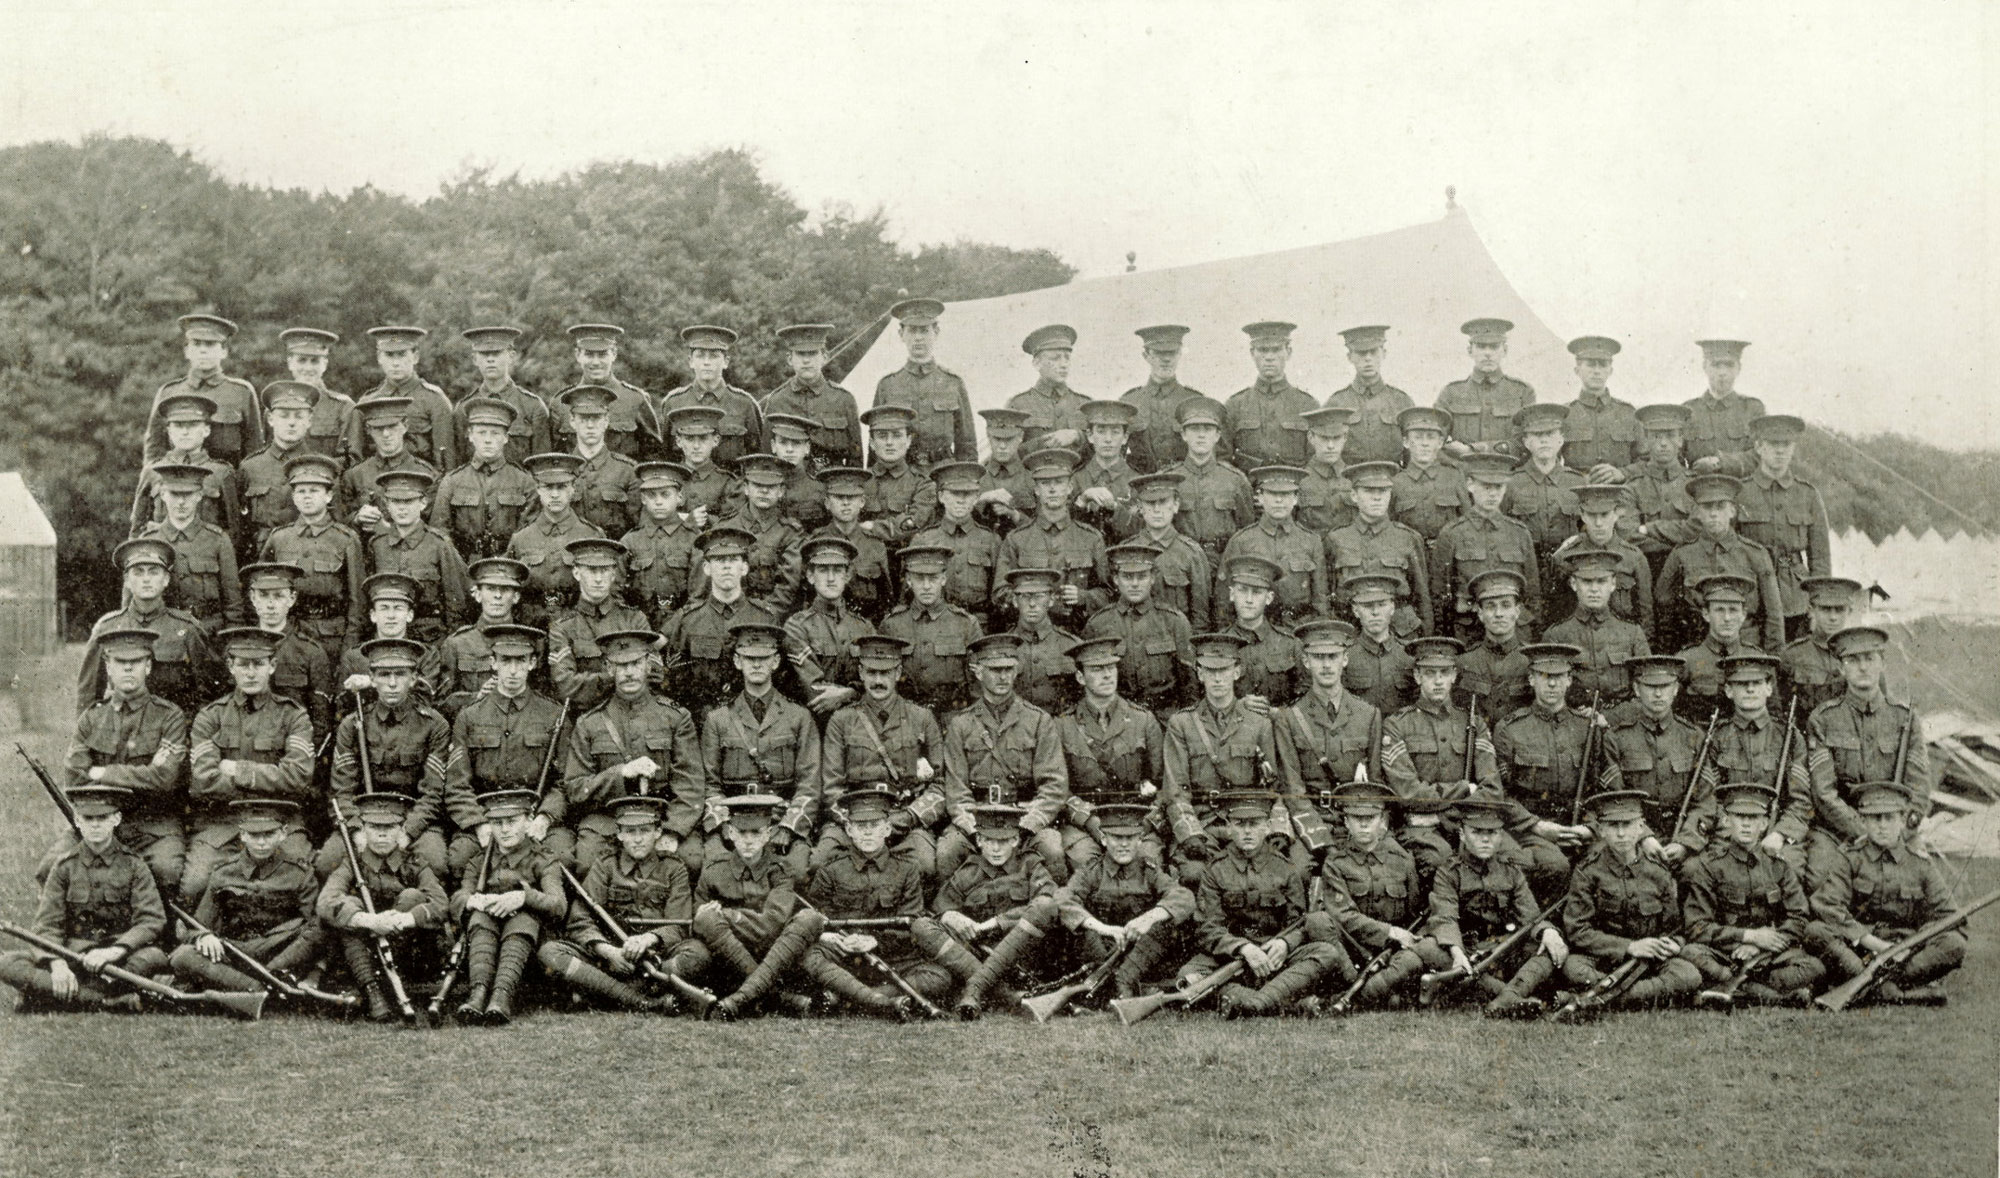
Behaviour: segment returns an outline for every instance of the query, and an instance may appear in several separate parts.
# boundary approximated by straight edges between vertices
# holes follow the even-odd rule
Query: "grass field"
[[[505,1030],[416,1032],[276,1017],[251,1025],[188,1017],[0,1017],[0,1173],[90,1175],[710,1174],[1253,1175],[1993,1175],[1996,1100],[2000,1090],[2000,938],[1983,918],[1947,1010],[1625,1014],[1589,1026],[1493,1025],[1465,1015],[1364,1015],[1344,1022],[1223,1024],[1204,1016],[1162,1017],[1129,1031],[1102,1015],[1037,1027],[1020,1020],[898,1027],[866,1022],[772,1020],[725,1026],[599,1015],[533,1014]],[[31,862],[58,827],[24,772],[0,773],[0,913],[26,917]],[[2000,632],[1921,627],[1903,636],[1912,659],[2000,715]],[[2000,861],[1949,864],[1965,896],[2000,885]],[[1890,672],[1925,707],[1969,705],[1940,698],[1898,664]],[[47,760],[60,756],[59,737],[31,733],[23,740]]]

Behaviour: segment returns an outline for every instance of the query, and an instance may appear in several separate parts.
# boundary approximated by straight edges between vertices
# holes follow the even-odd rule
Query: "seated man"
[[[1699,962],[1712,963],[1711,953],[1685,940],[1674,876],[1668,865],[1640,854],[1640,842],[1648,830],[1646,808],[1651,796],[1640,789],[1599,793],[1586,802],[1589,821],[1600,844],[1576,868],[1562,917],[1572,949],[1561,969],[1571,984],[1587,990],[1629,961],[1636,961],[1638,970],[1623,984],[1576,1004],[1580,1012],[1614,1006],[1644,1008],[1695,992],[1704,977]]]
[[[1826,963],[1836,982],[1852,978],[1865,967],[1861,953],[1878,954],[1955,907],[1937,863],[1910,844],[1911,832],[1906,820],[1914,801],[1912,791],[1891,782],[1859,786],[1854,808],[1864,828],[1865,841],[1848,848],[1840,863],[1827,873],[1811,898]],[[1875,1001],[1942,1006],[1947,1002],[1941,979],[1962,964],[1968,942],[1963,930],[1943,933],[1918,949],[1872,991]]]
[[[1111,997],[1133,997],[1154,976],[1158,963],[1171,956],[1194,911],[1194,893],[1161,867],[1157,854],[1149,859],[1142,853],[1154,807],[1142,804],[1116,803],[1095,806],[1094,815],[1102,840],[1103,854],[1074,869],[1070,879],[1054,896],[1061,922],[1078,937],[1080,955],[1095,965],[1120,952],[1124,955],[1111,975]]]
[[[1195,934],[1200,951],[1180,968],[1182,985],[1214,972],[1232,958],[1241,958],[1255,985],[1231,982],[1221,989],[1217,1008],[1228,1018],[1284,1013],[1346,957],[1337,946],[1332,922],[1322,913],[1309,912],[1308,870],[1288,858],[1282,830],[1274,830],[1275,796],[1262,790],[1230,793],[1223,801],[1226,843],[1204,866],[1196,885]]]
[[[1448,969],[1451,959],[1434,938],[1423,934],[1427,899],[1418,887],[1419,870],[1416,858],[1389,834],[1389,810],[1397,804],[1396,792],[1384,784],[1361,781],[1346,785],[1332,796],[1345,828],[1346,839],[1330,851],[1320,868],[1321,904],[1334,922],[1355,943],[1372,954],[1389,956],[1363,983],[1354,1000],[1369,1005],[1381,1005],[1419,971]],[[1338,1003],[1329,1013],[1345,1013]]]
[[[378,792],[361,795],[354,803],[361,826],[355,854],[361,875],[359,885],[343,855],[319,890],[316,903],[318,917],[340,943],[342,958],[365,1001],[370,1021],[387,1022],[397,1014],[384,989],[372,938],[387,937],[396,960],[406,968],[411,959],[423,960],[433,955],[449,902],[438,872],[413,849],[405,828],[414,800],[407,794]],[[367,888],[368,900],[362,899],[361,888]]]
[[[271,799],[243,799],[231,804],[239,831],[235,855],[217,864],[195,906],[194,918],[209,931],[198,934],[190,927],[182,927],[183,942],[168,959],[177,975],[200,982],[197,988],[256,993],[266,988],[262,981],[230,964],[223,938],[279,974],[301,971],[317,961],[324,933],[315,909],[319,888],[310,866],[278,851],[299,811],[295,802]]]
[[[742,976],[741,984],[709,1009],[707,1017],[727,1022],[755,1009],[758,1002],[792,971],[824,930],[824,916],[799,900],[797,892],[803,881],[786,857],[765,853],[785,801],[774,795],[753,793],[718,799],[726,814],[722,829],[730,854],[709,854],[695,886],[696,909],[690,928],[711,951],[715,959]]]
[[[1810,936],[1810,911],[1797,868],[1762,845],[1778,791],[1759,783],[1721,785],[1715,792],[1721,811],[1719,833],[1684,869],[1684,910],[1688,939],[1711,950],[1717,963],[1704,969],[1720,986],[1697,996],[1705,1004],[1728,1005],[1736,996],[1769,1005],[1804,1005],[1825,965],[1800,945]],[[1762,982],[1747,979],[1762,974]]]
[[[1449,954],[1452,966],[1489,998],[1483,1012],[1489,1017],[1529,1018],[1538,1015],[1544,1006],[1533,994],[1568,956],[1568,947],[1559,930],[1545,921],[1526,872],[1511,857],[1499,855],[1511,806],[1503,800],[1477,795],[1455,804],[1460,824],[1460,854],[1436,874],[1430,897],[1430,932]],[[1472,974],[1472,957],[1498,947],[1513,932],[1524,925],[1532,930],[1506,957],[1493,963],[1491,973]],[[1435,987],[1427,984],[1420,995],[1420,1003],[1430,1006],[1437,996]]]
[[[565,919],[569,905],[562,878],[562,866],[556,855],[528,836],[530,816],[538,801],[533,790],[510,789],[490,792],[479,797],[495,848],[487,864],[468,862],[462,870],[459,889],[451,899],[454,917],[472,913],[466,920],[468,997],[454,1012],[459,1022],[483,1025],[504,1025],[512,1020],[516,989],[529,961],[533,959],[546,925]]]
[[[998,1004],[1004,1008],[1017,1004],[1019,996],[1001,984],[1011,967],[1036,948],[1056,922],[1055,885],[1040,860],[1022,853],[1021,807],[1002,805],[973,805],[978,856],[964,860],[941,887],[935,905],[941,925],[967,947],[976,947],[981,941],[998,942],[962,989],[956,1008],[961,1019],[976,1020],[983,1010],[988,990],[1000,985]]]

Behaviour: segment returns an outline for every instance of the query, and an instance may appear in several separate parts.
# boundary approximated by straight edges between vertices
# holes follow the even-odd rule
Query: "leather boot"
[[[343,959],[365,1000],[368,1020],[374,1022],[387,1022],[396,1019],[397,1012],[389,999],[377,970],[374,955],[365,939],[357,935],[343,934],[341,940]]]
[[[1217,1010],[1226,1018],[1233,1019],[1269,1013],[1270,1003],[1261,992],[1241,983],[1231,982],[1224,986],[1218,995]]]
[[[756,963],[735,992],[719,1001],[709,1012],[709,1016],[727,1021],[734,1018],[769,991],[779,978],[792,968],[815,942],[824,926],[823,918],[815,912],[803,912],[794,916],[784,927],[761,962]]]
[[[604,999],[628,1009],[651,1013],[669,1010],[674,1006],[670,1001],[655,999],[636,987],[617,978],[583,959],[568,949],[552,951],[552,944],[544,947],[539,956],[544,966],[557,973],[575,990]]]
[[[957,1003],[958,1014],[963,1019],[977,1019],[982,1011],[987,990],[996,984],[1009,968],[1043,938],[1044,931],[1026,919],[1015,924],[966,984]]]
[[[496,1026],[505,1025],[510,1022],[513,1014],[514,993],[535,947],[532,939],[526,936],[509,936],[499,948],[492,987],[482,1019],[483,1025]]]
[[[495,929],[475,926],[467,931],[467,965],[468,993],[466,999],[456,1008],[455,1016],[460,1023],[477,1024],[484,1019],[489,990],[494,979],[498,947],[498,935]]]

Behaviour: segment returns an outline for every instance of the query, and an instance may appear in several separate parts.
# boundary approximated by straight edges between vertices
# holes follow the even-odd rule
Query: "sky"
[[[1993,382],[2000,290],[1995,250],[1995,6],[1964,0],[1919,3],[1537,3],[985,3],[846,0],[842,4],[417,2],[0,3],[0,145],[107,132],[164,137],[238,180],[341,192],[365,183],[421,199],[468,165],[543,178],[605,159],[664,161],[718,147],[747,147],[805,207],[883,208],[905,245],[962,239],[1053,249],[1087,276],[1161,267],[1301,247],[1437,218],[1450,185],[1518,291],[1560,335],[1608,334],[1628,342],[1614,391],[1636,402],[1690,397],[1702,388],[1694,337],[1712,334],[1755,340],[1740,387],[1856,432],[1899,431],[1951,446],[2000,446]]]

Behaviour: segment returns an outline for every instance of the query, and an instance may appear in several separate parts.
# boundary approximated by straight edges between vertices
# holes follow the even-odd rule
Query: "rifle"
[[[1386,968],[1390,960],[1401,947],[1392,939],[1381,951],[1370,957],[1359,972],[1356,980],[1331,1003],[1326,1006],[1324,1013],[1330,1017],[1346,1014],[1364,986],[1371,978]],[[1429,906],[1408,927],[1412,930],[1421,929],[1429,920]],[[1341,928],[1341,936],[1353,948],[1362,948]]]
[[[892,984],[913,1002],[926,1017],[933,1020],[939,1020],[945,1017],[944,1011],[926,998],[873,950],[860,954],[863,961],[887,977]]]
[[[1600,720],[1599,707],[1601,693],[1593,691],[1590,702],[1591,719],[1578,769],[1578,778],[1572,801],[1569,825],[1576,826],[1581,824],[1583,803],[1589,782],[1589,769],[1599,743]]]
[[[1511,932],[1486,953],[1469,962],[1470,969],[1461,969],[1455,966],[1446,970],[1422,974],[1420,982],[1425,985],[1436,985],[1467,980],[1489,970],[1524,941],[1537,924],[1550,921],[1567,903],[1570,894],[1566,895],[1544,911],[1533,921],[1525,924]]]
[[[362,1004],[357,996],[331,993],[284,977],[232,941],[219,935],[177,904],[169,902],[166,906],[168,911],[193,931],[198,936],[215,935],[227,954],[236,960],[244,970],[282,997],[295,1001],[309,999],[324,1003],[338,1010],[354,1010]]]
[[[1904,784],[1910,747],[1916,716],[1914,708],[1908,708],[1900,730],[1890,779],[1900,786]]]
[[[372,892],[361,870],[352,832],[340,805],[337,791],[329,789],[328,796],[335,820],[335,827],[343,846],[347,865],[352,875],[356,892],[368,914],[376,915],[377,909]],[[394,961],[393,951],[386,935],[376,930],[372,939],[379,967],[403,1020],[409,1023],[416,1022],[416,1012]],[[356,750],[364,792],[374,793],[371,767],[366,743],[364,702],[358,691],[353,693],[356,705]]]
[[[1548,1013],[1547,1018],[1552,1021],[1563,1022],[1585,1009],[1601,1004],[1636,980],[1642,969],[1658,962],[1637,958],[1629,958],[1584,990],[1573,995],[1567,1002]]]
[[[427,1021],[434,1027],[442,1024],[445,1003],[463,968],[468,949],[471,912],[469,908],[462,915],[457,936],[448,952],[445,968],[426,1010]],[[473,891],[475,895],[485,890],[497,842],[489,839]]]
[[[1870,991],[1925,944],[1939,936],[1964,924],[1973,913],[2000,901],[2000,889],[1976,898],[1950,914],[1936,919],[1889,948],[1873,956],[1858,975],[1818,997],[1814,1002],[1825,1009],[1835,1011],[1843,1010]]]
[[[904,916],[842,919],[829,919],[824,922],[825,931],[908,930],[913,918]],[[641,931],[664,927],[689,928],[693,923],[691,918],[635,918],[625,922],[628,927]]]
[[[536,794],[537,811],[549,788],[549,776],[552,769],[559,736],[566,722],[573,702],[571,697],[565,697],[561,704],[557,720],[551,731],[550,738],[543,762],[538,771]]]
[[[1471,785],[1476,781],[1476,742],[1478,731],[1477,698],[1469,696],[1467,705],[1466,746],[1461,780]]]
[[[1695,761],[1690,779],[1679,806],[1672,833],[1677,833],[1685,826],[1693,797],[1698,787],[1700,777],[1706,762],[1721,715],[1721,709],[1718,705],[1713,711]]]
[[[1123,1025],[1128,1027],[1151,1016],[1169,1005],[1176,1004],[1191,1008],[1231,982],[1247,968],[1247,963],[1238,955],[1205,976],[1185,981],[1173,990],[1154,994],[1112,1000],[1110,1006]],[[1276,935],[1287,940],[1303,932],[1302,923],[1294,923]]]
[[[1093,993],[1108,981],[1140,938],[1128,936],[1115,951],[1110,954],[1082,980],[1062,986],[1046,994],[1021,999],[1021,1005],[1037,1024],[1045,1023],[1074,998]]]
[[[190,992],[181,990],[113,964],[89,965],[84,954],[13,923],[0,920],[0,932],[14,937],[50,955],[61,958],[78,969],[101,979],[120,983],[127,987],[174,1004],[192,1007],[207,1006],[231,1015],[253,1021],[259,1018],[268,994],[264,992],[245,993],[210,991]]]
[[[1721,986],[1701,991],[1696,998],[1697,1004],[1731,1006],[1741,986],[1757,971],[1771,964],[1778,957],[1776,953],[1761,950],[1743,961]]]
[[[657,949],[646,952],[636,963],[647,976],[669,985],[693,1003],[693,1013],[698,1017],[704,1016],[717,1000],[717,996],[661,967],[652,958]],[[565,882],[606,934],[623,942],[629,935],[609,910],[589,894],[582,883],[566,865],[559,868]]]
[[[51,800],[80,840],[81,834],[74,808],[65,794],[48,772],[32,755],[28,754],[20,742],[15,742],[16,751],[25,760]]]
[[[1796,706],[1797,701],[1795,696],[1788,704],[1785,729],[1781,743],[1780,754],[1776,765],[1773,786],[1777,800],[1774,807],[1781,812],[1787,790],[1787,781],[1793,756]]]

